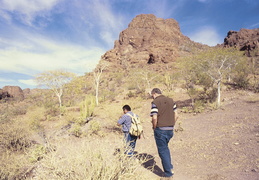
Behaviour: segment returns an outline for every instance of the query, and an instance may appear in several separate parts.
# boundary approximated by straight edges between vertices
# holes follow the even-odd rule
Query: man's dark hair
[[[131,111],[131,107],[128,105],[124,105],[122,109],[125,110],[126,108],[127,111]]]
[[[151,92],[151,94],[156,94],[154,93],[158,94],[162,94],[161,90],[158,88],[154,88]]]

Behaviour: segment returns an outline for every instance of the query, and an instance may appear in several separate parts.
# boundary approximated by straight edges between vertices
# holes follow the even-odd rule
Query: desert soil
[[[259,99],[256,94],[245,92],[236,91],[234,92],[227,92],[224,94],[223,101],[221,108],[214,110],[206,111],[202,113],[192,114],[180,113],[180,118],[175,128],[178,130],[174,135],[169,144],[174,166],[174,180],[250,180],[259,180]],[[142,165],[146,170],[152,172],[149,179],[159,179],[162,175],[162,166],[157,151],[150,123],[145,122],[145,138],[138,140],[136,150],[140,154],[144,154],[155,158]],[[154,165],[153,171],[149,170],[150,165]]]

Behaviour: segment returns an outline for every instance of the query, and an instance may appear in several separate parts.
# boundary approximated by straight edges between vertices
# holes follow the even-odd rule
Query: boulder
[[[24,95],[22,89],[18,86],[6,86],[2,88],[3,92],[3,93],[8,94],[8,96],[17,100],[22,100],[24,99]]]

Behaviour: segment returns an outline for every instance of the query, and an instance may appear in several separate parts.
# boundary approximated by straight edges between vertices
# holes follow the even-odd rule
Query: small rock
[[[235,145],[239,145],[239,143],[237,142],[235,143],[233,144]]]
[[[254,172],[257,172],[257,169],[253,169],[250,171]]]

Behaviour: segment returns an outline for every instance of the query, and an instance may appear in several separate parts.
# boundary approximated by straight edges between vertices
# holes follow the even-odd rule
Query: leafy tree
[[[185,58],[184,65],[187,65],[184,69],[185,73],[187,73],[186,77],[190,83],[203,85],[209,87],[216,83],[217,89],[217,105],[220,106],[221,92],[221,85],[222,81],[226,79],[230,79],[232,73],[235,69],[235,67],[243,61],[244,56],[241,52],[233,48],[211,48],[211,49],[190,57]]]
[[[195,85],[196,83],[197,85],[198,78],[194,63],[193,62],[193,56],[185,56],[187,57],[180,58],[179,61],[178,66],[184,82],[183,85],[184,89],[186,89],[187,93],[189,96],[192,102],[191,104],[193,108],[194,106],[194,101],[198,94],[198,90],[196,90]]]
[[[38,74],[35,79],[38,84],[38,85],[45,86],[51,89],[55,94],[58,98],[60,108],[61,106],[62,108],[62,97],[64,90],[65,85],[71,81],[76,75],[74,73],[68,72],[64,70],[51,70],[49,71],[48,71]]]

